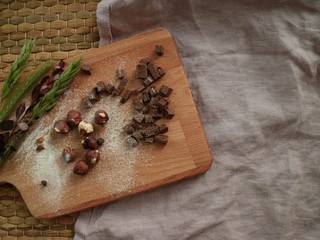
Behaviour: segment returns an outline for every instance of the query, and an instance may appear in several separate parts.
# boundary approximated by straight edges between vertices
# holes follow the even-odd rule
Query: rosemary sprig
[[[11,97],[6,99],[0,110],[0,123],[6,119],[9,115],[15,108],[20,101],[22,100],[26,93],[30,90],[33,85],[37,83],[46,72],[48,72],[53,65],[53,62],[49,61],[44,63],[38,68],[38,69],[29,74],[25,80],[18,86],[14,93]]]
[[[33,109],[32,113],[32,117],[36,119],[37,118],[41,117],[46,111],[48,111],[54,107],[61,94],[66,90],[69,84],[72,80],[73,78],[78,72],[80,70],[81,58],[79,58],[79,59],[71,63],[68,67],[61,75],[58,80],[56,80],[52,88],[40,101]]]
[[[35,44],[35,40],[30,40],[25,43],[21,51],[20,56],[17,57],[11,67],[10,71],[6,80],[3,85],[2,92],[2,99],[6,98],[11,91],[18,80],[19,79],[22,72],[26,66],[28,62],[30,55],[31,52]]]

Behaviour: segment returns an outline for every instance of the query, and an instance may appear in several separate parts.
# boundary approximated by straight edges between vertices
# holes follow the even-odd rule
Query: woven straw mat
[[[42,62],[50,59],[57,60],[65,59],[83,52],[91,48],[97,47],[99,39],[98,30],[96,22],[96,8],[99,1],[95,0],[63,0],[59,1],[55,0],[33,1],[23,0],[19,1],[9,0],[0,0],[0,82],[5,80],[11,64],[19,53],[26,39],[36,38],[36,44],[31,55],[31,60],[27,70],[31,70]],[[74,235],[74,226],[77,214],[68,215],[53,219],[47,220],[40,220],[32,217],[19,193],[12,185],[4,184],[0,186],[0,239],[5,240],[17,239],[22,240],[32,239],[45,240],[53,239],[58,240],[72,239]]]

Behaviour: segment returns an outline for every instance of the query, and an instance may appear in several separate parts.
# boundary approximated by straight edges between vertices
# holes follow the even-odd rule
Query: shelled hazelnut
[[[94,150],[98,148],[98,142],[96,138],[92,136],[88,136],[90,137],[87,137],[81,142],[84,149],[90,149]]]
[[[92,124],[89,123],[85,121],[81,121],[78,126],[79,133],[84,136],[88,136],[89,134],[93,132],[94,129],[93,128]]]
[[[66,147],[62,152],[63,157],[66,162],[68,163],[73,161],[77,158],[78,154],[76,150],[70,147]]]
[[[107,112],[106,112],[103,110],[98,110],[97,112],[96,110],[95,117],[95,123],[98,124],[102,124],[106,123],[109,119]]]
[[[68,110],[67,117],[67,123],[71,126],[78,126],[79,124],[82,120],[81,113],[78,111],[74,110],[70,110],[69,112]]]
[[[79,160],[75,165],[73,169],[73,172],[78,175],[86,175],[89,171],[89,167],[87,163],[83,160]]]
[[[87,150],[86,157],[86,162],[91,165],[96,165],[100,160],[100,152],[97,150],[89,150],[88,152]]]
[[[54,130],[58,133],[64,134],[69,132],[69,127],[67,123],[65,123],[67,122],[63,120],[59,120],[55,122],[54,125]]]

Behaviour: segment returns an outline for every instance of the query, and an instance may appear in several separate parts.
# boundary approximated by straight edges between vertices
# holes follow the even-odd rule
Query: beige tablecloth
[[[105,0],[99,4],[97,14],[101,40],[104,44],[154,28],[163,27],[172,32],[175,38],[203,121],[210,145],[213,151],[215,164],[205,175],[82,212],[77,220],[75,239],[101,240],[106,239],[180,239],[249,240],[302,239],[315,240],[320,238],[320,21],[320,1],[252,0],[233,1],[205,0]]]

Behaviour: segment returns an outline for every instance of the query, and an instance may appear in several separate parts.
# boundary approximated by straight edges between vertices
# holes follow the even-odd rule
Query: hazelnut
[[[109,119],[108,114],[103,110],[98,110],[97,112],[96,110],[95,117],[95,123],[98,124],[102,124],[106,123]]]
[[[65,121],[63,120],[59,120],[55,122],[54,125],[54,130],[58,133],[64,134],[69,132],[69,127]]]
[[[94,150],[98,148],[98,143],[95,137],[91,136],[88,137],[87,137],[83,140],[82,141],[82,145],[84,149],[90,149]]]
[[[72,126],[78,126],[79,124],[82,120],[82,118],[80,112],[79,112],[75,110],[70,110],[67,114],[67,123]]]
[[[70,147],[66,147],[68,148],[64,148],[62,152],[63,157],[64,159],[67,163],[70,162],[74,161],[77,158],[78,154],[76,150]]]
[[[87,150],[86,157],[86,162],[89,164],[94,165],[98,163],[100,159],[100,152],[97,150],[89,150],[88,152]]]
[[[47,181],[46,180],[42,180],[41,183],[44,187],[47,186]]]
[[[93,128],[92,124],[89,123],[85,121],[81,121],[78,126],[79,133],[84,136],[88,136],[89,134],[93,132]]]
[[[87,163],[83,160],[79,160],[75,165],[73,169],[73,172],[78,175],[86,175],[88,172],[89,171],[89,167]]]

